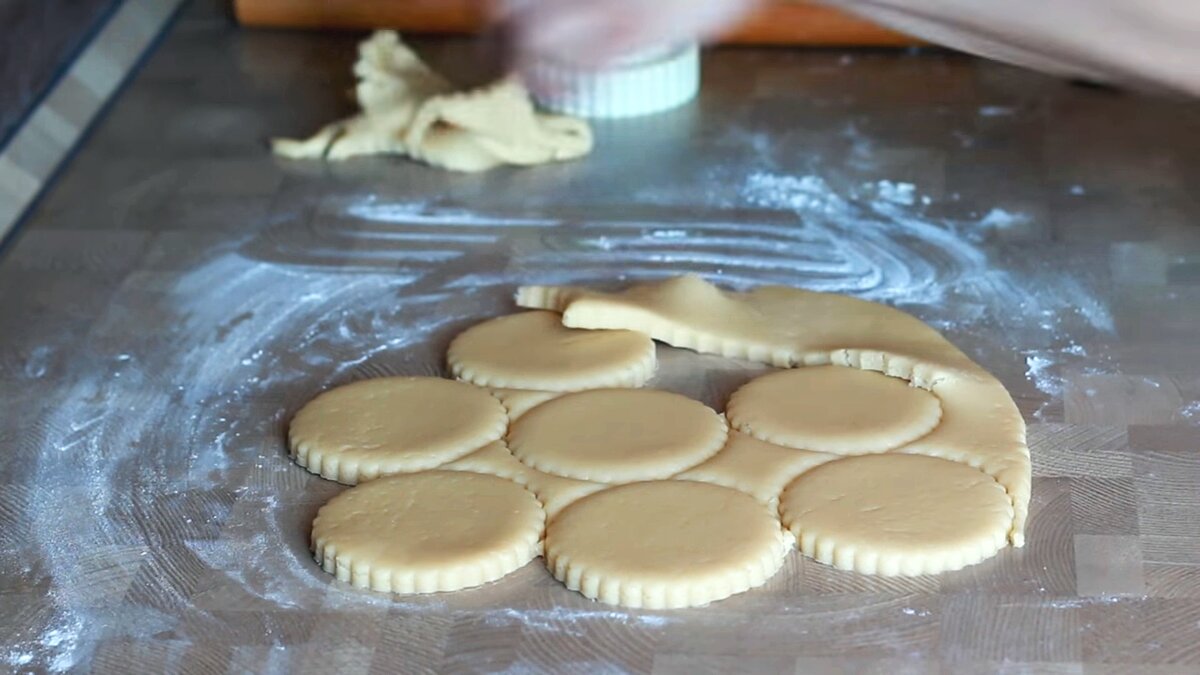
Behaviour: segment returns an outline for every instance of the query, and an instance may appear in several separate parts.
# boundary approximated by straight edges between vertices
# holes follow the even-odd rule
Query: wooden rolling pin
[[[269,27],[354,29],[394,28],[401,31],[445,33],[474,32],[484,24],[484,5],[478,0],[233,0],[237,18],[243,25]],[[807,3],[778,1],[770,2],[722,39],[726,44],[759,44],[837,46],[896,46],[916,44],[916,40],[837,10]]]

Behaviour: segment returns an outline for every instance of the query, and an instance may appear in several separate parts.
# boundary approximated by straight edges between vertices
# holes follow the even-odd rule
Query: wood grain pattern
[[[583,163],[467,177],[446,175],[394,158],[325,166],[276,161],[264,151],[264,136],[305,131],[345,112],[356,35],[241,30],[226,19],[222,1],[197,1],[114,104],[0,261],[0,671],[472,673],[496,671],[574,673],[1192,673],[1200,669],[1200,531],[1200,317],[1196,313],[1200,210],[1200,106],[1082,88],[956,55],[764,49],[715,50],[707,57],[705,90],[697,103],[664,117],[598,127],[598,151]],[[897,297],[1001,378],[1025,411],[1035,474],[1027,545],[965,570],[935,577],[884,580],[835,570],[793,554],[766,586],[701,609],[654,612],[600,606],[562,588],[537,562],[479,589],[436,596],[388,597],[349,589],[313,565],[306,538],[317,508],[342,489],[291,464],[284,443],[287,419],[319,390],[354,378],[438,371],[448,340],[467,324],[508,310],[516,283],[621,284],[682,271],[698,271],[731,284],[785,283]],[[706,372],[674,384],[716,406],[751,373],[741,364],[663,349],[664,379],[689,369]],[[854,208],[799,214],[747,189],[821,182]],[[883,180],[911,183],[933,203],[907,207],[866,197]],[[1029,216],[1029,224],[1002,231],[977,224],[994,208]],[[462,41],[424,40],[423,54],[452,58]],[[899,209],[906,217],[880,224],[877,212]],[[1057,291],[1086,301],[1045,305]],[[986,262],[961,268],[961,251]],[[802,201],[831,193],[783,192]]]

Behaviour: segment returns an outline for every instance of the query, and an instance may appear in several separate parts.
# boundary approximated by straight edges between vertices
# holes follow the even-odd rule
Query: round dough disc
[[[796,537],[802,553],[838,568],[883,576],[932,574],[961,568],[982,561],[1003,548],[1014,517],[1011,500],[1004,488],[987,474],[963,464],[947,460],[915,455],[884,454],[843,458],[804,472],[785,489],[779,508],[783,523]]]
[[[656,390],[606,389],[569,394],[542,404],[516,420],[510,428],[508,442],[513,454],[525,464],[537,470],[569,478],[610,483],[666,478],[708,459],[722,447],[728,434],[724,419],[703,404],[678,394]]]
[[[451,471],[432,471],[381,478],[345,491],[322,507],[314,521],[311,540],[315,558],[324,570],[357,587],[393,593],[428,593],[463,589],[494,581],[525,565],[538,555],[545,517],[537,498],[518,484],[497,476]]]
[[[324,392],[302,408],[293,419],[289,431],[289,443],[293,459],[311,472],[349,485],[383,475],[429,469],[463,456],[503,436],[507,425],[507,417],[503,405],[486,391],[460,382],[430,377],[394,377],[361,381]]]
[[[622,330],[580,330],[563,327],[559,313],[545,311],[532,311],[497,318],[471,327],[456,337],[448,349],[447,360],[452,373],[457,378],[481,386],[558,391],[572,391],[609,387],[640,387],[653,375],[656,363],[655,348],[652,339],[641,333]]]
[[[754,379],[735,392],[727,405],[727,415],[733,428],[765,441],[794,448],[841,454],[862,454],[884,452],[920,438],[935,428],[941,417],[941,404],[935,396],[926,391],[909,386],[907,382],[878,373],[837,366],[814,366],[781,371]]]
[[[776,518],[756,499],[731,488],[689,481],[670,480],[635,483],[611,488],[580,499],[563,510],[547,527],[544,558],[550,571],[569,588],[598,601],[630,607],[669,608],[703,605],[763,584],[781,568],[789,543]]]

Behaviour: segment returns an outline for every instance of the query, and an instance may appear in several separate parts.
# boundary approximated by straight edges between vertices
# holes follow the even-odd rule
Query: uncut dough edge
[[[876,371],[904,379],[939,396],[943,409],[942,422],[929,436],[890,452],[925,454],[963,462],[989,473],[1004,487],[1012,501],[1014,516],[1008,539],[1014,547],[1023,547],[1031,488],[1031,468],[1023,418],[1004,386],[928,325],[898,309],[850,297],[779,286],[763,286],[746,293],[724,291],[692,274],[631,287],[622,292],[607,293],[569,286],[522,286],[516,292],[516,303],[523,307],[563,312],[564,325],[576,328],[642,330],[658,341],[693,351],[747,359],[782,367],[831,364]],[[983,403],[945,394],[965,388],[987,397]],[[813,317],[838,317],[828,325],[814,326]],[[981,427],[994,429],[993,433],[979,433]]]

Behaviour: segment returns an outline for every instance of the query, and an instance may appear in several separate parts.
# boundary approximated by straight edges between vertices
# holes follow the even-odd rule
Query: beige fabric
[[[360,381],[324,392],[306,405],[294,416],[289,429],[289,445],[293,459],[311,472],[342,483],[352,484],[384,475],[429,469],[466,454],[502,437],[507,426],[507,417],[503,406],[485,390],[454,381],[424,377],[395,377]]]
[[[784,524],[796,538],[803,554],[842,569],[885,576],[930,574],[959,569],[990,557],[1003,547],[1013,519],[1012,503],[995,479],[964,464],[931,457],[887,454],[842,458],[803,473],[785,489],[778,506]]]
[[[609,483],[617,483],[668,477],[708,459],[723,446],[728,432],[724,419],[702,404],[678,394],[656,390],[605,389],[568,394],[534,408],[511,425],[507,443],[518,460],[533,468],[563,477]]]
[[[878,373],[837,366],[816,366],[772,373],[752,380],[734,393],[728,404],[726,414],[732,427],[762,440],[789,447],[839,454],[864,454],[888,451],[922,437],[936,426],[941,416],[941,407],[937,398],[928,392],[910,386],[907,382]]]
[[[531,165],[577,158],[589,153],[593,144],[589,126],[581,120],[537,113],[527,92],[514,80],[506,80],[475,91],[459,92],[448,82],[431,70],[391,31],[379,31],[361,44],[354,72],[359,81],[355,92],[362,111],[356,116],[328,125],[306,140],[276,139],[271,143],[275,154],[295,159],[315,159],[342,160],[358,156],[378,154],[401,154],[450,170],[475,172],[506,164]]]
[[[382,478],[345,491],[321,508],[312,526],[312,545],[316,560],[326,571],[358,587],[394,593],[426,593],[457,590],[491,582],[523,566],[539,554],[545,516],[535,496],[515,482],[495,476],[461,472],[433,471]]]
[[[550,391],[568,391],[612,387],[640,387],[653,376],[656,363],[655,345],[645,334],[629,331],[584,331],[564,327],[557,312],[531,311],[496,318],[473,326],[457,336],[448,347],[447,362],[452,374],[459,379],[481,386]]]
[[[648,481],[610,488],[581,499],[565,509],[546,529],[545,562],[555,577],[571,589],[602,602],[630,607],[665,608],[703,605],[761,585],[778,571],[788,550],[787,539],[776,519],[763,505],[744,493],[720,486],[688,481]]]

